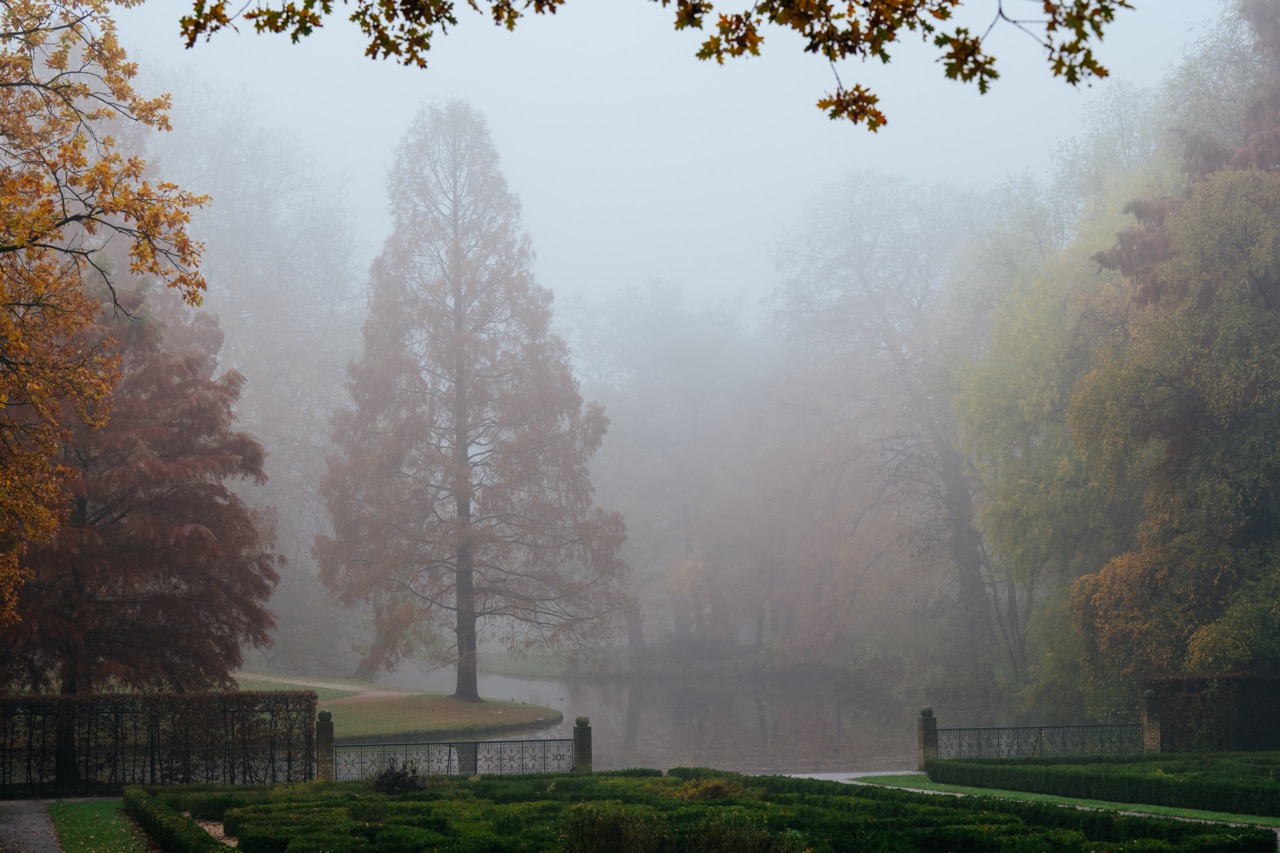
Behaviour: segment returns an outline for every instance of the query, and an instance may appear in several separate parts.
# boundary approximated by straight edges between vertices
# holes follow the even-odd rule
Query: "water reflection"
[[[592,722],[595,768],[707,766],[752,773],[781,773],[898,770],[915,767],[915,712],[896,702],[859,697],[828,682],[721,680],[659,683],[604,680],[519,678],[482,674],[478,685],[483,696],[551,706],[564,712],[564,722],[535,736],[569,737],[575,717],[586,714]],[[424,674],[409,666],[384,677],[385,684],[417,689],[451,692],[454,686],[452,670]]]

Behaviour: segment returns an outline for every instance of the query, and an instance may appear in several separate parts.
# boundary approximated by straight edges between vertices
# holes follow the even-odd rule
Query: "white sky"
[[[225,32],[189,51],[181,48],[177,20],[191,5],[183,0],[153,0],[137,9],[118,12],[122,41],[143,70],[143,92],[150,94],[171,74],[250,91],[265,125],[290,127],[322,172],[342,182],[360,229],[361,265],[376,253],[387,230],[385,175],[394,150],[419,103],[465,97],[486,115],[510,185],[523,202],[525,226],[533,240],[539,281],[561,294],[600,294],[659,277],[682,285],[693,295],[756,301],[774,287],[773,248],[799,222],[804,206],[825,181],[866,169],[973,187],[992,186],[1011,174],[1047,169],[1057,141],[1072,134],[1088,104],[1110,81],[1077,91],[1051,76],[1036,43],[1007,26],[997,30],[991,43],[1003,75],[989,95],[945,79],[932,49],[900,46],[891,65],[842,68],[845,85],[863,81],[879,93],[891,124],[877,134],[826,118],[813,103],[832,87],[831,69],[783,33],[768,34],[764,57],[717,66],[694,59],[698,34],[672,32],[670,11],[649,0],[576,0],[551,19],[529,17],[513,34],[497,29],[459,3],[460,27],[436,43],[427,71],[364,58],[362,36],[339,18],[297,46],[284,37]],[[1138,0],[1108,35],[1098,54],[1116,79],[1144,85],[1156,82],[1221,10],[1213,0]],[[987,15],[995,0],[967,0]],[[216,196],[217,187],[192,187]]]

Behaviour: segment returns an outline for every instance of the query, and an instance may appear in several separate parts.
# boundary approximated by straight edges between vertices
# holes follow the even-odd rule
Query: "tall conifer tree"
[[[602,409],[582,402],[563,340],[550,332],[551,294],[532,280],[530,243],[520,230],[519,203],[508,190],[482,116],[462,102],[421,110],[399,148],[388,180],[394,228],[373,268],[363,355],[349,370],[353,408],[335,416],[334,436],[338,449],[323,485],[334,532],[318,540],[316,551],[325,581],[347,602],[371,601],[378,621],[377,663],[391,666],[413,648],[427,646],[439,660],[457,663],[457,698],[477,702],[477,638],[488,627],[510,648],[583,642],[601,636],[623,605],[623,566],[616,555],[624,535],[620,517],[594,508],[587,464],[606,428]]]

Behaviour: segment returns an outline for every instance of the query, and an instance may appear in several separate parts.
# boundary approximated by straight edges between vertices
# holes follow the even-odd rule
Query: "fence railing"
[[[1039,726],[984,728],[937,728],[937,757],[943,759],[1002,757],[1078,755],[1117,755],[1143,752],[1143,728],[1141,724],[1113,724],[1107,725]]]
[[[342,744],[333,746],[335,776],[338,781],[368,778],[388,767],[409,764],[426,775],[477,775],[547,773],[566,773],[575,770],[574,739],[547,739],[433,743]]]

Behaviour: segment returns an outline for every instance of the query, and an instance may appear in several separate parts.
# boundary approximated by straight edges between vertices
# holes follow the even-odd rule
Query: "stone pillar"
[[[316,745],[317,769],[316,778],[321,781],[335,781],[334,744],[334,728],[331,711],[323,710],[317,714],[315,745]]]
[[[457,760],[458,774],[465,776],[472,776],[478,774],[478,748],[476,742],[461,742],[454,745],[454,750]]]
[[[926,761],[936,759],[938,755],[937,721],[930,706],[921,709],[918,721],[918,770],[925,771]]]
[[[573,730],[574,754],[575,761],[574,772],[592,773],[592,736],[588,716],[578,716],[576,720],[576,724]]]
[[[1158,699],[1154,690],[1149,689],[1144,692],[1140,705],[1140,720],[1142,727],[1143,752],[1158,753],[1162,751],[1162,741]]]

